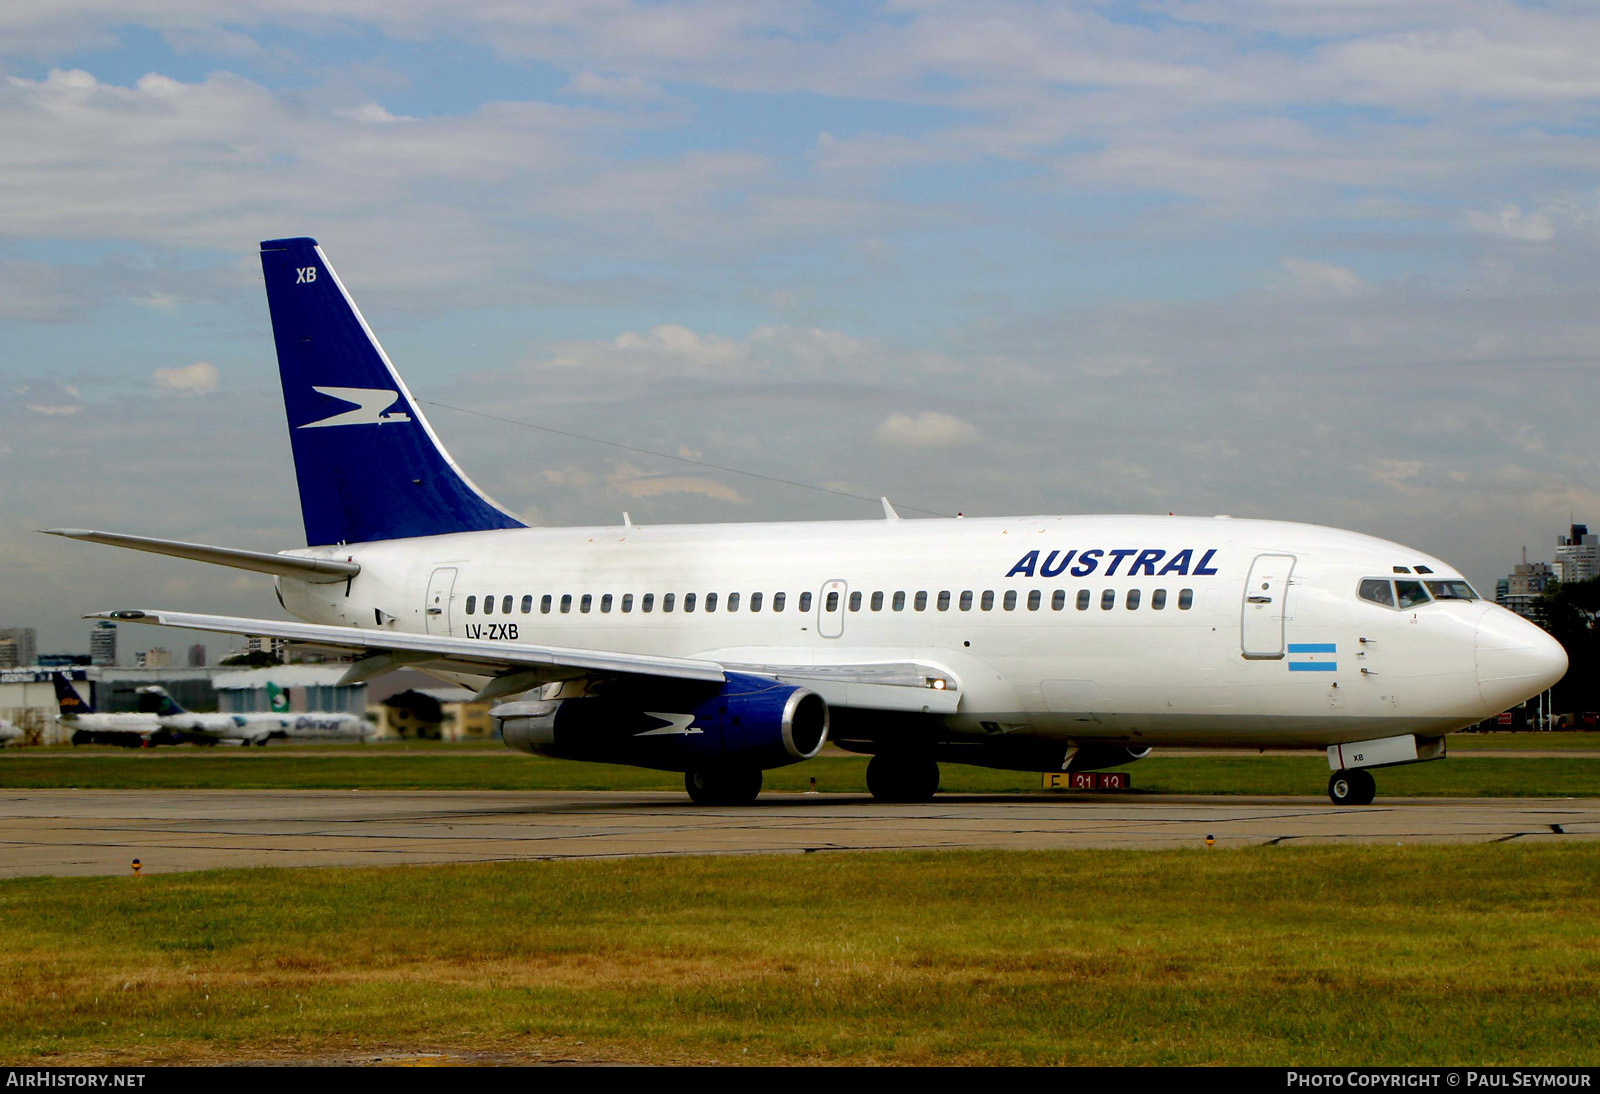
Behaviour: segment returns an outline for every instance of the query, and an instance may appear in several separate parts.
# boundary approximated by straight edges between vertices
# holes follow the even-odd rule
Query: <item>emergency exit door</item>
[[[1242,654],[1247,659],[1281,659],[1284,655],[1284,631],[1290,579],[1295,562],[1294,556],[1282,554],[1261,554],[1254,560],[1244,590],[1242,610]]]

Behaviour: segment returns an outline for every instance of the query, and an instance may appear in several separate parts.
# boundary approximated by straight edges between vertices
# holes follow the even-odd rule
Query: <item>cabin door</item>
[[[838,638],[842,635],[845,611],[845,598],[847,594],[847,583],[841,580],[830,580],[823,585],[819,601],[817,631],[822,638]]]
[[[1281,554],[1261,554],[1254,559],[1244,591],[1242,610],[1242,654],[1247,659],[1281,659],[1284,655],[1284,627],[1286,615],[1286,601],[1295,560],[1294,556]]]
[[[425,622],[427,634],[449,635],[451,631],[450,625],[453,588],[458,572],[455,567],[442,567],[434,570],[429,583],[425,606]]]

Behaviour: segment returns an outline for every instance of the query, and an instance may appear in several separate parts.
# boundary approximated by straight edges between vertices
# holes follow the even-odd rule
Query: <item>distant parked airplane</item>
[[[163,729],[179,738],[207,745],[227,741],[264,746],[271,737],[320,740],[351,740],[370,735],[373,727],[359,716],[342,713],[197,713],[185,710],[159,684],[138,688],[141,698],[141,708],[154,713]]]
[[[58,718],[63,727],[71,730],[72,744],[104,743],[132,747],[146,747],[160,743],[171,743],[155,715],[144,713],[114,713],[100,712],[80,696],[72,684],[63,673],[57,672],[52,675],[58,704]]]

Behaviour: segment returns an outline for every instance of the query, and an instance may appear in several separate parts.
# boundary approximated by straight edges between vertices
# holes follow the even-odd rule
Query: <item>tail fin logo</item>
[[[410,422],[410,415],[402,411],[389,411],[400,399],[399,393],[394,390],[314,386],[313,391],[349,403],[356,404],[356,409],[340,413],[324,419],[303,424],[300,429],[324,427],[377,424],[377,425]]]

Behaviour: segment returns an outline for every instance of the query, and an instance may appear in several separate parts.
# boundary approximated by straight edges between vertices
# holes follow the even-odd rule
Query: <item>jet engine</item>
[[[783,766],[815,757],[827,739],[829,713],[825,700],[807,689],[748,674],[728,673],[724,685],[713,693],[626,690],[559,700],[535,700],[503,704],[492,711],[508,748],[556,758],[630,765],[682,772],[732,766],[761,770]]]

